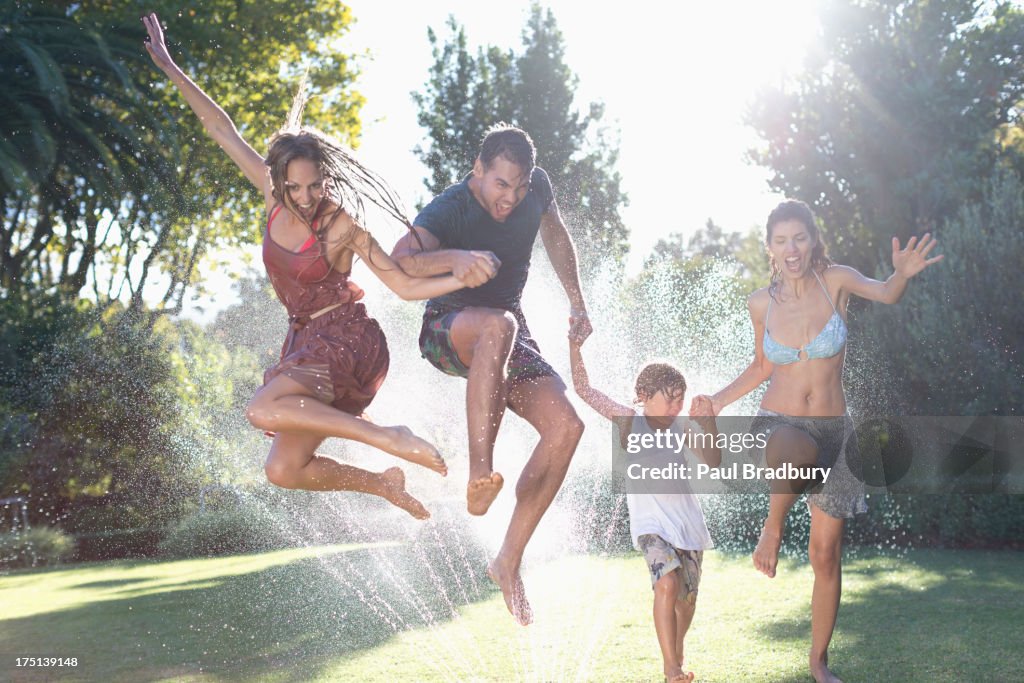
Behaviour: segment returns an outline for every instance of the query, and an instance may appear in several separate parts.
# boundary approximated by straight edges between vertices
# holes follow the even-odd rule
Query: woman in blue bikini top
[[[770,382],[761,402],[761,409],[793,416],[841,416],[847,412],[842,385],[842,368],[848,331],[845,319],[846,306],[851,294],[882,303],[897,303],[902,297],[909,280],[943,256],[927,257],[937,242],[927,234],[919,240],[913,236],[903,248],[894,236],[892,246],[893,275],[883,282],[866,277],[854,268],[834,264],[828,256],[811,209],[803,202],[788,200],[779,205],[769,216],[766,232],[766,243],[771,265],[771,285],[750,294],[748,304],[755,333],[754,358],[735,380],[711,397],[715,413],[754,390],[765,381]]]
[[[771,308],[771,298],[769,298],[768,309],[765,318],[765,331],[763,339],[762,349],[767,360],[776,365],[785,365],[797,362],[802,359],[809,360],[834,357],[844,349],[847,337],[847,327],[843,318],[838,311],[818,273],[812,270],[814,276],[833,310],[832,314],[818,335],[809,343],[799,348],[790,347],[778,342],[771,337],[768,326],[768,314]]]
[[[771,262],[771,285],[753,293],[747,300],[755,333],[754,358],[733,382],[710,398],[714,414],[768,381],[758,418],[768,425],[769,437],[764,454],[769,467],[785,462],[815,463],[824,447],[827,462],[838,462],[840,453],[830,451],[847,449],[844,421],[839,439],[827,439],[817,425],[830,423],[847,412],[841,377],[847,333],[844,315],[850,294],[883,303],[896,303],[903,296],[908,280],[943,257],[927,257],[936,244],[927,233],[920,241],[912,237],[903,249],[893,237],[892,250],[893,275],[884,282],[868,278],[853,268],[833,264],[827,255],[811,209],[801,201],[785,201],[768,218],[766,242]],[[846,514],[830,501],[863,498],[862,487],[843,479],[841,468],[839,474],[828,481],[829,488],[811,506],[810,545],[809,554],[815,575],[812,602],[810,668],[815,680],[832,680],[827,654],[841,597],[841,542]],[[786,515],[807,483],[793,482],[799,486],[773,488],[762,533],[752,557],[755,568],[771,577],[775,575]]]

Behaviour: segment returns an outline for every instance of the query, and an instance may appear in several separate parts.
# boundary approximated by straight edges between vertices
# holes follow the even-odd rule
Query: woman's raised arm
[[[159,19],[154,12],[142,17],[148,36],[145,46],[156,66],[175,84],[210,136],[215,140],[255,186],[261,191],[268,202],[272,201],[269,178],[263,157],[250,146],[241,136],[230,118],[217,103],[213,100],[176,65],[167,49]]]

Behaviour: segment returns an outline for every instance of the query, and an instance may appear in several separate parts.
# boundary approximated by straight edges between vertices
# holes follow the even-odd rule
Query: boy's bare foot
[[[415,518],[422,520],[429,518],[430,514],[420,501],[409,494],[405,488],[405,474],[399,467],[393,467],[382,472],[380,476],[384,489],[381,495],[387,500],[396,506],[408,512]]]
[[[443,476],[447,476],[447,465],[437,450],[432,444],[417,436],[406,426],[384,427],[389,433],[389,446],[383,450],[415,464],[420,465],[439,473]]]
[[[753,562],[756,569],[771,578],[775,576],[781,542],[781,533],[770,531],[767,527],[763,527],[759,540],[752,556]]]
[[[684,672],[681,666],[666,667],[664,671],[666,683],[690,683],[694,680],[694,676],[693,672]]]
[[[485,514],[503,487],[503,478],[501,474],[496,472],[492,472],[489,476],[470,481],[467,487],[467,509],[470,514],[480,516]]]
[[[520,625],[526,626],[532,623],[532,609],[525,595],[525,588],[518,570],[512,570],[504,566],[500,556],[488,565],[487,573],[491,580],[501,588],[504,600],[509,611],[516,619]]]
[[[842,683],[841,679],[831,672],[827,665],[827,658],[823,661],[811,661],[810,668],[814,680],[818,683]]]

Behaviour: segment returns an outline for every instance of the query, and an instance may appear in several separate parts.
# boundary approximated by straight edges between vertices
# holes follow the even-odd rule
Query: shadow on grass
[[[85,589],[113,588],[127,586],[134,584],[143,583],[148,580],[144,578],[128,578],[126,579],[86,582],[69,586],[70,588]]]
[[[830,658],[834,672],[847,681],[866,680],[862,672],[877,671],[883,662],[888,680],[953,680],[1024,681],[1024,662],[1019,655],[1024,649],[1024,634],[1020,627],[1020,606],[1024,604],[1024,552],[930,551],[921,549],[899,559],[888,556],[863,557],[844,563],[844,592]],[[811,632],[809,603],[802,618],[778,620],[758,626],[758,632],[768,642],[789,641],[803,644],[809,651]],[[788,675],[776,679],[785,683],[810,681],[809,675]],[[903,578],[911,571],[910,578],[903,583],[887,579],[895,567]],[[867,587],[847,588],[863,579]],[[807,581],[814,579],[808,570]]]
[[[195,577],[173,577],[174,584],[141,594],[129,587],[136,579],[89,582],[78,587],[103,588],[126,586],[125,594],[108,594],[83,606],[15,619],[0,620],[0,653],[28,653],[79,658],[81,664],[75,671],[47,672],[57,681],[65,674],[75,680],[138,681],[204,676],[227,681],[306,681],[362,650],[375,647],[406,631],[427,628],[452,620],[457,606],[491,597],[494,593],[482,575],[483,563],[464,549],[441,561],[425,554],[422,545],[414,545],[334,550],[318,555],[242,573]],[[5,673],[6,661],[0,665],[0,679]],[[457,573],[462,585],[455,591]]]

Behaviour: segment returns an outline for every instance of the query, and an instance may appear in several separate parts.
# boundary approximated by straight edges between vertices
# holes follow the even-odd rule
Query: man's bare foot
[[[810,664],[810,669],[814,680],[818,683],[842,683],[841,679],[831,672],[827,665],[827,656],[824,661],[816,661],[812,660]]]
[[[694,680],[694,676],[693,672],[684,672],[681,666],[676,666],[666,667],[664,671],[666,683],[690,683]]]
[[[770,578],[775,576],[781,542],[781,533],[767,530],[764,526],[752,557],[755,568],[763,573]]]
[[[489,476],[470,481],[467,487],[467,509],[470,514],[480,516],[485,514],[503,487],[503,478],[501,474],[496,472],[492,472]]]
[[[389,433],[389,446],[383,450],[399,457],[437,472],[443,476],[447,476],[447,465],[437,450],[432,444],[417,436],[406,426],[384,427]]]
[[[409,494],[405,488],[405,474],[399,467],[393,467],[382,472],[380,476],[384,489],[381,496],[396,506],[408,512],[415,518],[422,520],[429,518],[430,514],[420,501]]]
[[[525,588],[518,570],[511,570],[503,566],[499,557],[488,565],[487,572],[490,579],[501,588],[504,600],[509,611],[516,619],[520,625],[526,626],[532,623],[532,609],[525,595]]]

